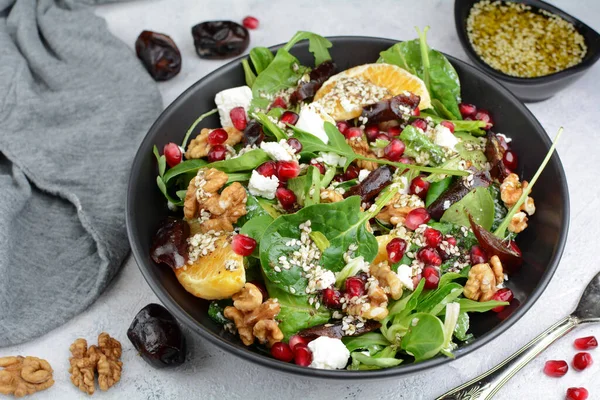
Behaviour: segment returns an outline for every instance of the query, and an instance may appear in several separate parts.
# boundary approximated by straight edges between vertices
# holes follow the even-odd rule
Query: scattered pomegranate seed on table
[[[299,118],[299,115],[292,111],[286,111],[280,116],[280,121],[286,124],[292,125],[296,125],[297,122]]]
[[[437,288],[440,280],[439,274],[436,268],[428,266],[423,269],[422,274],[423,278],[425,278],[425,282],[424,287],[425,289],[432,290]]]
[[[572,362],[573,368],[578,371],[582,371],[593,364],[593,360],[591,354],[586,352],[580,352],[575,355]]]
[[[207,156],[208,161],[212,163],[212,162],[221,161],[225,159],[227,154],[227,150],[225,146],[224,146],[220,144],[218,145],[212,146]]]
[[[587,336],[589,337],[585,337],[579,338],[574,341],[574,345],[576,349],[582,350],[586,350],[593,349],[597,347],[598,347],[598,343],[595,337],[593,336]]]
[[[581,387],[571,387],[573,388],[568,388],[566,394],[566,400],[584,400],[588,399],[589,394],[587,390],[585,388]]]
[[[254,239],[246,235],[242,234],[238,234],[233,237],[232,242],[232,250],[237,254],[246,257],[251,255],[256,247],[257,243]]]
[[[246,127],[247,125],[247,121],[246,112],[243,107],[236,107],[230,110],[230,117],[234,126],[237,130],[243,131]]]
[[[430,186],[430,182],[426,181],[420,176],[416,176],[411,182],[409,188],[409,193],[416,195],[423,199],[425,198]]]
[[[297,153],[301,152],[303,147],[301,143],[298,139],[294,138],[290,138],[287,140],[287,144],[293,149],[295,153]]]
[[[386,249],[388,257],[388,261],[393,264],[399,262],[403,257],[407,248],[407,243],[404,239],[398,238],[394,238],[386,245]]]
[[[244,18],[242,22],[243,26],[247,28],[248,29],[257,29],[259,26],[259,21],[257,18],[250,16],[248,16]]]
[[[294,346],[293,350],[294,354],[294,362],[298,365],[306,367],[310,365],[312,361],[312,353],[306,344],[302,343],[299,343]]]
[[[296,196],[293,191],[284,187],[279,187],[276,191],[276,197],[283,208],[287,210],[293,209],[296,203]]]
[[[441,125],[447,128],[452,132],[450,133],[454,133],[455,129],[455,127],[453,123],[449,121],[445,120],[443,121],[441,121],[440,124]]]
[[[256,170],[259,174],[266,177],[270,177],[276,174],[277,166],[276,162],[274,161],[267,161],[259,166]]]
[[[508,288],[501,288],[493,295],[492,299],[497,301],[508,302],[510,303],[514,297],[513,292]],[[491,310],[495,312],[500,312],[504,310],[506,306],[499,306],[494,308]]]
[[[360,277],[354,276],[355,277],[350,277],[346,279],[345,284],[345,290],[347,294],[348,294],[350,298],[358,296],[359,297],[363,295],[365,291],[365,284]]]
[[[282,342],[278,342],[273,345],[271,349],[271,353],[274,358],[284,362],[289,362],[293,360],[294,354],[292,350],[288,344]]]
[[[165,160],[168,166],[172,168],[180,163],[182,159],[183,154],[181,149],[176,143],[170,142],[165,145],[163,149],[163,153],[165,157]]]
[[[429,214],[425,208],[417,208],[410,211],[407,215],[405,219],[404,224],[408,229],[414,230],[418,228],[422,224],[426,224],[431,218]]]
[[[544,370],[543,370],[546,375],[553,377],[562,377],[567,373],[569,368],[567,362],[563,360],[549,360],[545,362]]]
[[[329,308],[341,308],[341,301],[340,303],[341,293],[337,289],[331,288],[327,288],[322,291],[322,301],[325,306]]]
[[[208,143],[212,146],[219,145],[223,144],[228,138],[228,132],[221,128],[217,128],[219,129],[215,129],[210,132],[207,138]]]

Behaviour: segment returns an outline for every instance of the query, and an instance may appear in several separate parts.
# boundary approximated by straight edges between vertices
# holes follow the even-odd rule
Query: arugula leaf
[[[288,241],[300,238],[300,232],[299,225],[310,219],[312,230],[321,232],[327,239],[331,245],[322,253],[320,264],[323,268],[336,272],[341,270],[346,264],[343,259],[343,255],[351,244],[357,244],[358,248],[355,252],[355,256],[363,256],[368,263],[374,259],[378,250],[378,244],[373,234],[368,231],[365,224],[372,215],[360,211],[361,201],[359,196],[352,196],[341,202],[325,204],[318,204],[303,208],[294,214],[283,215],[276,219],[266,230],[260,243],[260,257],[263,270],[268,279],[284,291],[294,293],[304,293],[308,281],[303,275],[301,267],[293,265],[289,270],[283,269],[278,273],[274,269],[281,256],[288,256],[290,252],[297,250],[299,246],[285,246]]]
[[[258,112],[253,114],[256,119],[263,125],[263,129],[267,135],[271,135],[275,137],[278,141],[282,140],[286,140],[288,137],[285,132],[266,115],[263,113]]]
[[[266,288],[271,298],[277,298],[281,308],[279,313],[276,318],[279,322],[279,327],[284,335],[284,340],[288,340],[290,336],[297,333],[298,331],[328,322],[331,317],[330,313],[326,308],[322,307],[317,310],[314,306],[310,305],[308,301],[308,296],[297,296],[284,291],[280,287],[266,279],[265,282]]]
[[[331,60],[331,58],[328,49],[332,47],[332,42],[321,36],[310,32],[302,31],[298,31],[292,38],[283,48],[288,51],[297,43],[303,40],[309,40],[309,50],[315,58],[315,67],[326,61]]]
[[[261,74],[265,70],[266,70],[273,60],[274,56],[272,52],[268,48],[264,47],[255,47],[249,51],[249,57],[251,61],[255,71],[257,75]]]
[[[462,226],[469,227],[470,225],[467,213],[470,213],[474,220],[480,225],[489,230],[494,222],[494,213],[495,207],[493,199],[487,188],[483,187],[477,187],[445,211],[440,220],[442,222],[447,222]]]
[[[245,80],[248,87],[252,88],[256,79],[256,75],[252,70],[246,58],[242,61],[242,65],[244,72]]]
[[[441,147],[433,143],[426,135],[422,133],[413,126],[410,125],[404,128],[399,138],[405,143],[406,147],[405,153],[409,156],[416,158],[421,156],[422,153],[428,155],[430,163],[435,166],[442,164],[444,161],[444,153]]]
[[[391,343],[380,333],[374,332],[370,332],[357,336],[346,336],[342,338],[342,341],[350,352],[360,349],[367,349],[374,346],[389,346]]]
[[[189,138],[192,133],[198,124],[204,120],[206,118],[218,112],[218,111],[217,107],[199,116],[192,124],[188,129],[184,137],[184,139],[181,145],[181,147],[185,149]]]
[[[293,136],[300,141],[303,147],[302,150],[302,154],[307,153],[332,152],[337,154],[346,158],[344,169],[354,160],[357,158],[357,154],[353,150],[346,142],[344,137],[339,131],[336,126],[326,121],[323,126],[328,137],[328,143],[324,142],[316,136],[308,132],[306,132],[294,126],[290,126],[294,132]]]
[[[452,177],[447,177],[439,181],[431,183],[428,191],[426,197],[425,205],[428,206],[436,200],[450,185],[452,181]]]
[[[443,347],[445,337],[443,324],[440,319],[433,315],[426,313],[418,313],[410,315],[411,321],[409,325],[407,333],[403,336],[400,345],[403,350],[415,357],[415,361],[418,362],[431,358],[438,354]]]
[[[177,200],[175,199],[168,193],[166,185],[162,177],[158,176],[157,175],[156,181],[160,191],[169,202],[176,206],[181,206],[184,204],[183,200]]]

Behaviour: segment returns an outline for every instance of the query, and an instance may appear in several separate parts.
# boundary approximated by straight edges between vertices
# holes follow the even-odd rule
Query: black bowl
[[[559,16],[570,23],[583,35],[588,50],[581,63],[564,70],[545,76],[533,78],[521,78],[508,75],[492,68],[480,58],[473,48],[469,40],[466,28],[466,23],[472,6],[482,0],[456,0],[454,9],[456,29],[460,41],[467,54],[474,63],[485,72],[498,80],[521,100],[527,102],[534,102],[548,99],[580,78],[600,57],[600,34],[587,25],[572,16],[557,8],[540,0],[521,0],[517,2],[526,4],[535,9],[545,10]]]
[[[134,160],[129,183],[126,214],[128,234],[134,256],[146,280],[165,306],[180,320],[205,339],[234,354],[270,368],[311,377],[354,379],[387,377],[405,375],[450,362],[450,358],[440,357],[416,364],[409,364],[390,369],[375,371],[336,371],[311,369],[277,361],[257,348],[247,348],[236,338],[225,332],[207,316],[208,302],[194,297],[181,287],[170,268],[155,264],[149,256],[152,238],[162,219],[168,215],[166,203],[156,184],[157,165],[151,151],[154,144],[161,148],[169,141],[180,143],[187,129],[199,115],[214,107],[214,95],[221,90],[245,84],[243,69],[238,59],[204,77],[185,92],[166,109],[152,127],[142,143]],[[509,283],[521,305],[501,317],[494,313],[474,315],[472,321],[472,332],[478,337],[474,341],[457,349],[455,355],[459,357],[477,349],[502,333],[518,320],[534,303],[548,284],[556,269],[566,240],[569,217],[568,193],[565,176],[559,157],[555,153],[534,189],[537,211],[529,227],[518,239],[526,261],[520,272],[512,275]],[[449,56],[464,84],[462,90],[464,99],[492,112],[498,130],[514,137],[514,148],[521,156],[522,164],[520,173],[530,178],[537,169],[551,144],[542,126],[521,102],[497,82],[477,69]],[[397,42],[389,39],[361,37],[333,37],[331,54],[340,69],[375,61],[381,51]],[[313,63],[305,43],[294,47],[293,52],[306,65]],[[204,127],[218,127],[218,116],[213,116],[202,123]]]

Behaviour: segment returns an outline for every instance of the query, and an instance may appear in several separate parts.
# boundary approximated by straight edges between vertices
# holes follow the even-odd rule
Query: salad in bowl
[[[300,32],[276,52],[257,46],[243,62],[246,85],[223,90],[215,95],[216,108],[203,114],[182,134],[183,142],[165,144],[162,155],[155,146],[158,173],[156,182],[171,212],[155,234],[150,256],[156,263],[169,265],[184,290],[210,302],[208,316],[246,345],[262,347],[278,360],[312,368],[360,370],[382,369],[441,356],[451,357],[459,343],[469,341],[469,314],[502,311],[513,299],[509,278],[523,261],[516,240],[536,211],[531,189],[554,150],[554,144],[536,174],[527,182],[517,175],[518,156],[511,148],[510,132],[496,133],[490,112],[462,102],[459,76],[444,55],[428,47],[424,30],[416,40],[396,43],[371,63],[340,71],[329,54],[330,41],[314,33]],[[301,40],[308,40],[315,66],[303,66],[289,50]],[[218,112],[221,125],[197,130],[203,119]]]

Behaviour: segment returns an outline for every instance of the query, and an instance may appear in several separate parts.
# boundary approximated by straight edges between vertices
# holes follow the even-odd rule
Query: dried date
[[[249,34],[247,29],[241,25],[231,21],[208,21],[195,25],[192,29],[192,34],[196,51],[199,57],[207,59],[223,59],[237,56],[244,52],[248,46],[249,42]]]
[[[137,55],[153,78],[157,81],[165,81],[170,79],[177,75],[181,70],[182,60],[180,52],[174,41],[168,36],[160,33],[149,31],[143,31],[137,38],[135,45]]]

